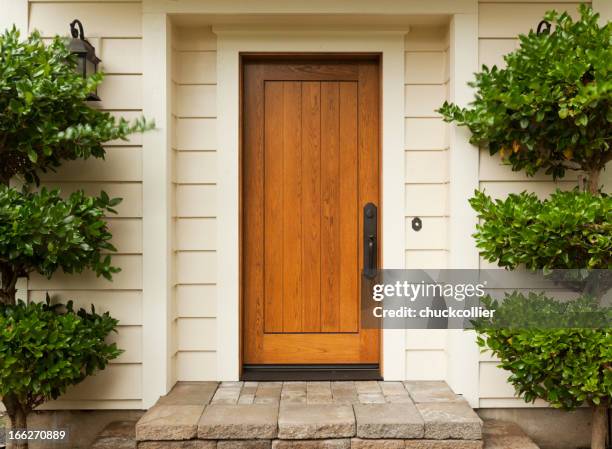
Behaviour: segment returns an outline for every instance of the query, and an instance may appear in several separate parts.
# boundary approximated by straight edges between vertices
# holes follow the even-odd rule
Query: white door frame
[[[240,240],[239,217],[240,148],[239,143],[240,117],[239,105],[240,85],[240,53],[245,52],[311,52],[324,53],[359,52],[380,53],[382,66],[381,131],[382,156],[381,173],[382,241],[382,265],[386,268],[403,268],[404,264],[404,133],[404,36],[407,31],[314,30],[291,31],[286,29],[252,28],[226,26],[212,28],[218,38],[217,50],[218,98],[222,99],[218,104],[218,166],[219,172],[218,195],[218,266],[222,268],[218,274],[217,332],[218,342],[222,342],[223,349],[217,351],[218,378],[225,380],[238,380],[240,372],[240,263],[239,244]],[[384,377],[388,380],[402,380],[405,372],[405,332],[401,330],[382,330],[382,360]]]

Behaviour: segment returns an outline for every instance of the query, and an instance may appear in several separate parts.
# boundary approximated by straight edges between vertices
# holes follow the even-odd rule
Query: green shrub
[[[76,61],[61,38],[57,37],[47,46],[36,31],[24,41],[19,40],[19,33],[15,28],[0,35],[0,135],[0,182],[7,183],[10,178],[16,175],[23,175],[28,182],[38,181],[37,172],[57,168],[64,160],[85,159],[92,157],[103,158],[105,153],[102,143],[116,139],[126,139],[129,134],[150,129],[153,125],[142,118],[131,124],[122,118],[116,119],[109,113],[90,107],[85,101],[87,97],[102,81],[103,75],[99,73],[85,79],[75,71]]]
[[[516,292],[506,296],[502,302],[491,301],[486,304],[496,311],[493,319],[475,320],[474,325],[479,334],[478,345],[489,350],[500,359],[500,367],[511,372],[508,380],[514,387],[516,392],[528,402],[533,402],[537,399],[544,399],[554,407],[572,410],[583,405],[596,406],[607,402],[612,395],[612,331],[609,327],[611,317],[609,308],[601,308],[593,298],[582,298],[564,303],[541,294],[531,293],[527,296]]]
[[[105,343],[106,338],[118,323],[107,314],[73,310],[71,302],[66,306],[16,302],[17,279],[35,273],[50,277],[58,270],[68,273],[80,273],[88,269],[110,281],[118,269],[112,266],[110,253],[115,252],[105,218],[119,202],[103,192],[97,197],[87,196],[81,191],[62,197],[59,191],[42,188],[36,192],[8,188],[13,176],[27,183],[39,183],[39,173],[59,167],[63,161],[93,157],[103,158],[105,154],[103,144],[109,140],[126,139],[130,133],[147,131],[154,126],[142,117],[131,124],[86,104],[86,97],[102,82],[103,74],[97,74],[85,79],[75,72],[76,62],[61,38],[57,37],[47,46],[36,32],[23,41],[19,41],[19,34],[14,28],[0,36],[0,189],[0,397],[8,412],[13,429],[25,429],[27,413],[47,400],[57,398],[69,387],[102,368],[121,353],[115,345]],[[20,449],[28,449],[27,441],[14,446]]]
[[[482,302],[485,307],[496,312],[491,318],[481,318],[471,321],[475,328],[481,333],[497,332],[506,330],[539,329],[607,329],[612,327],[612,308],[600,305],[598,299],[590,295],[580,293],[577,297],[564,301],[550,296],[546,293],[530,291],[527,295],[515,291],[511,293],[506,293],[501,301],[488,296],[483,298]]]
[[[86,196],[82,191],[76,191],[63,200],[58,190],[48,190],[43,188],[38,192],[22,192],[16,189],[0,185],[0,269],[3,281],[0,290],[0,303],[14,304],[15,286],[18,278],[36,272],[48,277],[59,269],[67,273],[79,273],[88,268],[92,269],[95,273],[109,279],[119,270],[112,266],[109,253],[116,250],[110,242],[111,236],[104,218],[105,213],[114,213],[113,207],[119,203],[120,199],[111,199],[103,192],[99,198]]]
[[[541,201],[534,193],[511,194],[505,200],[494,200],[482,192],[476,191],[470,203],[481,221],[474,236],[483,258],[502,267],[513,269],[523,264],[528,269],[551,269],[612,268],[612,197],[605,195],[597,196],[587,192],[575,191],[557,191],[548,198]]]
[[[58,398],[68,387],[81,381],[98,370],[105,368],[109,361],[119,356],[122,351],[118,350],[115,343],[104,342],[108,335],[115,330],[118,322],[107,313],[97,314],[94,308],[89,312],[83,309],[74,310],[72,303],[51,305],[48,297],[45,303],[25,303],[21,301],[12,306],[0,306],[0,388],[0,397],[17,397],[19,405],[26,414],[45,401]]]
[[[446,102],[440,110],[446,120],[467,126],[472,133],[471,142],[489,150],[491,155],[499,153],[515,170],[524,170],[529,176],[541,169],[555,178],[563,177],[567,169],[589,172],[593,183],[599,182],[594,177],[612,158],[609,141],[612,118],[612,45],[612,28],[609,24],[599,27],[598,17],[589,6],[581,5],[581,20],[574,22],[567,13],[548,12],[544,18],[554,23],[553,33],[538,35],[532,30],[528,35],[519,36],[520,48],[505,56],[506,68],[484,67],[471,85],[477,91],[475,100],[467,109]]]
[[[600,192],[600,174],[612,157],[609,141],[612,129],[612,45],[612,25],[598,25],[598,17],[588,5],[580,5],[580,20],[574,21],[567,13],[547,12],[544,18],[552,23],[551,32],[538,35],[534,32],[519,36],[520,48],[505,56],[506,68],[484,67],[471,85],[476,91],[475,100],[466,108],[446,102],[439,110],[446,121],[468,127],[472,134],[471,143],[487,149],[491,155],[497,154],[516,171],[522,170],[529,176],[541,171],[555,179],[564,177],[567,170],[579,170],[587,175],[586,190],[591,193],[558,192],[542,202],[533,194],[510,195],[506,200],[493,201],[484,194],[477,192],[470,202],[481,218],[475,236],[482,257],[510,270],[522,265],[532,269],[610,269],[612,236],[610,221],[610,198]],[[500,366],[510,372],[510,381],[528,403],[540,397],[557,407],[571,409],[585,402],[593,406],[591,449],[605,449],[607,429],[607,416],[611,397],[612,343],[609,329],[498,329],[484,325],[478,328],[481,346],[491,349],[500,359]],[[516,297],[505,307],[528,307]],[[604,284],[594,295],[599,300],[608,285]]]

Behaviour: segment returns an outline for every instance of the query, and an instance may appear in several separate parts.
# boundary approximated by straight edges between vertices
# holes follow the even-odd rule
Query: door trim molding
[[[241,305],[240,296],[240,166],[240,108],[240,54],[261,52],[288,53],[381,53],[381,196],[382,218],[382,266],[386,268],[404,268],[404,209],[397,206],[404,204],[404,31],[379,33],[360,30],[327,33],[314,31],[278,32],[271,30],[265,33],[234,29],[212,28],[217,35],[217,52],[218,98],[224,99],[218,103],[217,121],[218,145],[218,264],[219,268],[217,291],[217,341],[224,346],[217,349],[217,378],[225,380],[239,380],[241,365],[240,342]],[[405,375],[405,330],[382,330],[382,369],[385,380],[402,380]]]

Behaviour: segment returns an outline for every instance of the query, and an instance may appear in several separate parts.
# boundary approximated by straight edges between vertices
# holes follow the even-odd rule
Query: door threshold
[[[383,380],[380,372],[380,368],[378,364],[326,364],[322,365],[243,365],[242,380],[249,381],[318,381]]]

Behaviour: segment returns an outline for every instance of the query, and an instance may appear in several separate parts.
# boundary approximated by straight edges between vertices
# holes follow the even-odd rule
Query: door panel
[[[320,255],[321,245],[321,194],[322,188],[320,180],[322,158],[320,133],[321,127],[321,112],[320,108],[321,94],[321,82],[302,82],[302,199],[303,253],[303,298],[303,311],[302,332],[321,332],[321,259]]]
[[[340,64],[293,62],[248,61],[244,64],[243,103],[243,238],[244,362],[250,364],[378,363],[379,359],[379,334],[377,330],[360,328],[360,272],[362,256],[362,208],[369,201],[378,203],[378,147],[379,123],[378,64],[368,61]]]

